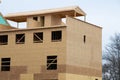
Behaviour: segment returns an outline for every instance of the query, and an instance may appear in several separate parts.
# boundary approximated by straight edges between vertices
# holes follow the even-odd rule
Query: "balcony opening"
[[[33,39],[34,43],[42,43],[43,41],[43,32],[37,32],[39,33],[34,33],[33,35]]]
[[[27,27],[27,22],[26,21],[24,22],[18,22],[7,20],[10,24],[11,26],[17,29],[17,28],[22,29],[28,28]]]
[[[8,35],[0,35],[0,45],[7,45],[8,43]]]
[[[25,34],[16,34],[16,44],[24,44],[25,42]]]

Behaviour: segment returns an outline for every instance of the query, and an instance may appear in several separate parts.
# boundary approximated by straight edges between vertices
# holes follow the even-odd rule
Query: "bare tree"
[[[105,62],[107,63],[103,65],[103,79],[105,75],[105,73],[106,73],[110,75],[109,78],[109,80],[120,80],[120,33],[115,34],[112,38],[111,36],[110,42],[105,48],[104,55],[103,56],[103,60],[107,61]],[[106,67],[107,65],[107,69]]]

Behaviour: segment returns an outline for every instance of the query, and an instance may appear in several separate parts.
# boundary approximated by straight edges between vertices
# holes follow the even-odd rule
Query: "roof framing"
[[[23,12],[17,13],[11,13],[5,16],[4,17],[9,20],[17,22],[26,22],[27,21],[27,17],[32,16],[43,16],[49,14],[55,15],[59,15],[61,18],[65,18],[66,16],[66,15],[74,17],[81,16],[85,16],[86,14],[83,10],[82,12],[82,8],[81,10],[78,6],[73,6],[71,7],[57,8],[53,9],[49,9],[36,11]]]

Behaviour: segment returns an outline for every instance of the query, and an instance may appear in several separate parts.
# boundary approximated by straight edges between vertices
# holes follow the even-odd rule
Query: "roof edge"
[[[68,7],[56,8],[50,9],[46,9],[33,11],[17,12],[15,13],[10,13],[4,16],[5,18],[10,17],[24,16],[38,15],[41,14],[47,14],[59,12],[68,11],[72,10],[76,11],[77,13],[82,15],[82,16],[86,15],[84,11],[83,10],[78,7],[80,6],[70,6]],[[77,10],[78,10],[79,11],[77,11]]]

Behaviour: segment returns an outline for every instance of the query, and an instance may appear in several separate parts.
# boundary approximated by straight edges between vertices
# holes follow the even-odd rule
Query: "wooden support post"
[[[74,12],[74,17],[76,17],[76,12]]]
[[[86,16],[84,16],[84,21],[86,21]]]
[[[19,22],[17,22],[17,28],[19,28]]]

